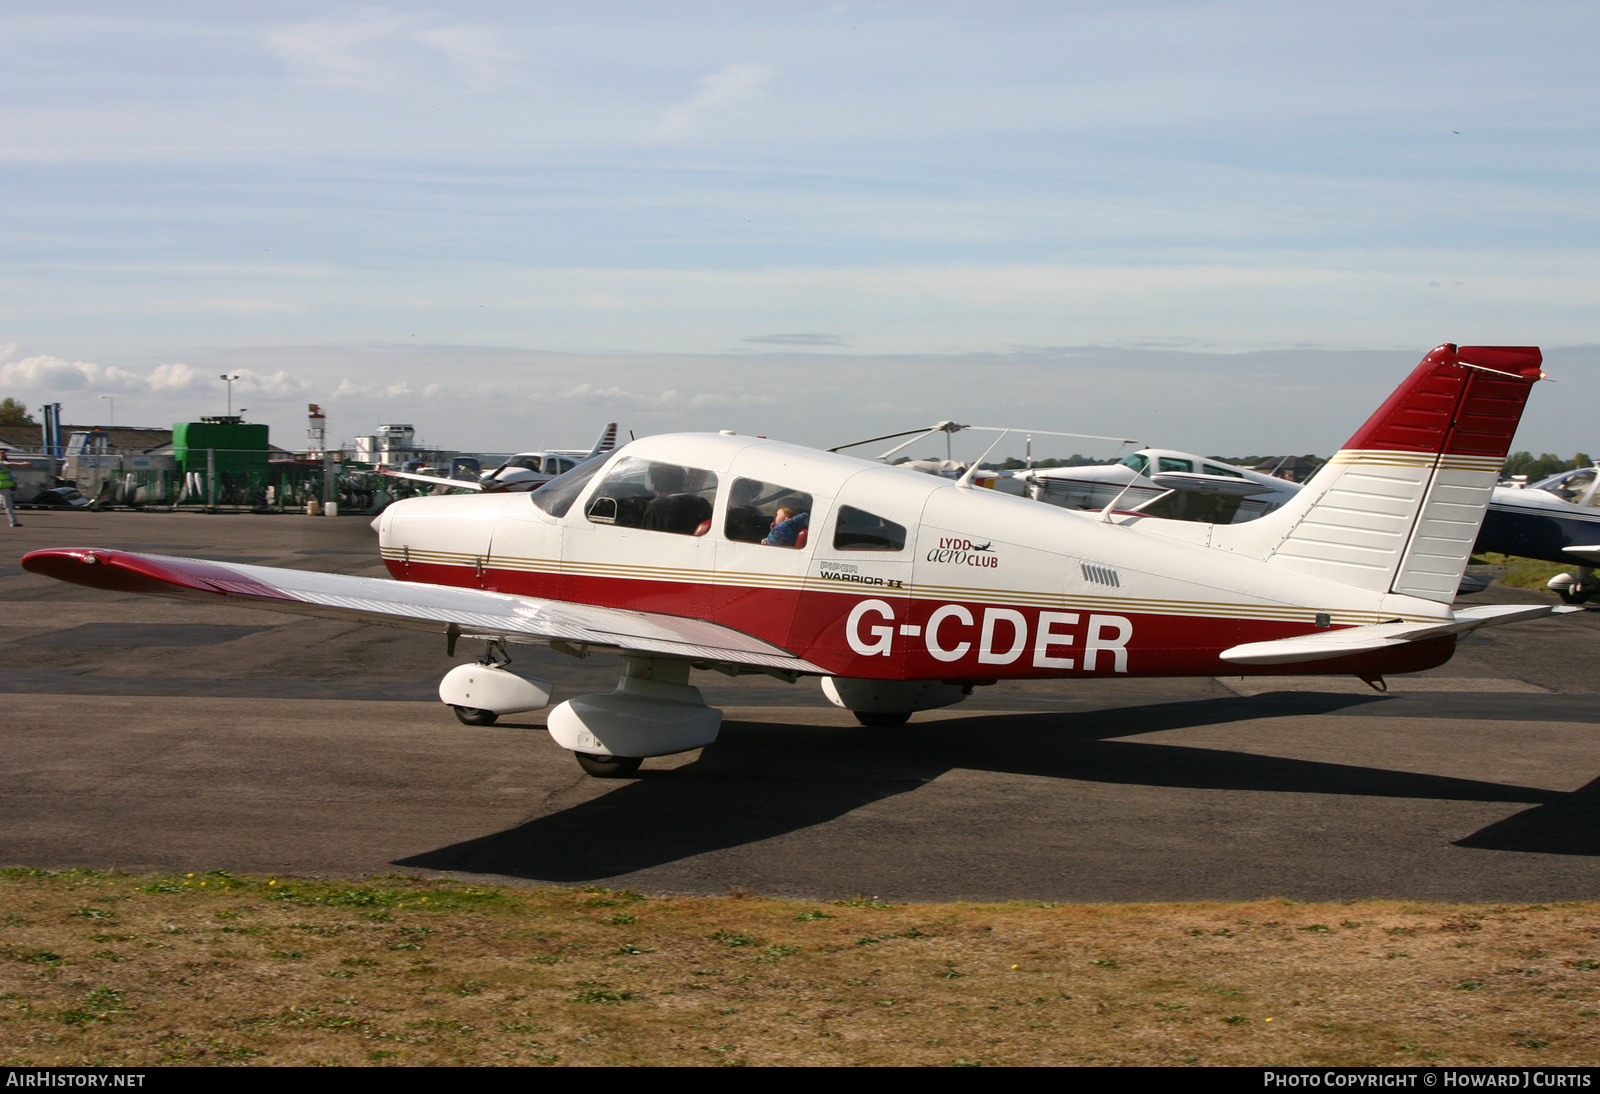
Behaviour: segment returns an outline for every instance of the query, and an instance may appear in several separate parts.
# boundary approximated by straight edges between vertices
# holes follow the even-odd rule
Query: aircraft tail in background
[[[616,445],[618,424],[612,421],[604,427],[594,446],[584,459],[590,459],[612,450]]]

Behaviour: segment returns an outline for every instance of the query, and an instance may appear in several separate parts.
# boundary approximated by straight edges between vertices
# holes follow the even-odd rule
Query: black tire
[[[890,728],[905,725],[911,716],[912,711],[898,712],[875,712],[853,711],[854,715],[862,726],[878,728]]]
[[[627,757],[605,756],[580,752],[574,754],[581,768],[592,777],[601,778],[625,778],[635,775],[642,763],[642,757]]]
[[[1587,591],[1574,593],[1567,588],[1558,588],[1556,591],[1563,602],[1570,605],[1582,604],[1587,602],[1590,599],[1591,593]]]
[[[495,712],[483,709],[459,706],[451,707],[459,721],[470,726],[486,726],[493,725],[499,717]]]

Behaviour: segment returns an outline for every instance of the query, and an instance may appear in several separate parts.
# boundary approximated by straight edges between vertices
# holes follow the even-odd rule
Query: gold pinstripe
[[[1392,466],[1487,472],[1498,473],[1504,464],[1503,458],[1452,454],[1438,455],[1423,453],[1382,450],[1341,450],[1329,459],[1329,464],[1341,465]]]
[[[1315,607],[1279,606],[1111,596],[1096,596],[1009,589],[979,589],[957,586],[909,585],[893,591],[919,601],[956,601],[1058,610],[1175,615],[1206,618],[1312,623],[1318,614],[1328,614],[1335,625],[1361,625],[1395,620],[1394,613],[1341,610],[1320,611]],[[701,569],[678,569],[602,563],[560,563],[555,560],[513,558],[411,549],[408,557],[414,562],[475,568],[481,557],[485,569],[571,574],[625,580],[646,580],[742,587],[859,594],[883,587],[846,585],[810,575],[782,575],[751,573],[717,573]],[[404,549],[384,548],[383,558],[403,562],[408,555]],[[1407,617],[1406,621],[1430,621],[1432,617]]]

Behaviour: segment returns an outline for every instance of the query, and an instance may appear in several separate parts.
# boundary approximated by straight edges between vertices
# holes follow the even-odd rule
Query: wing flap
[[[263,609],[442,632],[452,625],[476,635],[524,642],[557,640],[603,648],[822,674],[825,670],[759,639],[706,621],[447,586],[88,548],[55,548],[28,553],[22,563],[30,572],[96,588],[198,600],[229,598]]]

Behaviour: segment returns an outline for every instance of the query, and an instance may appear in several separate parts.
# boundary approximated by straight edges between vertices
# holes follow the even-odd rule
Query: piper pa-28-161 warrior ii
[[[416,498],[394,504],[375,521],[392,581],[78,547],[37,550],[23,559],[28,570],[84,585],[442,631],[452,654],[459,638],[488,640],[485,660],[450,670],[439,695],[470,725],[548,704],[552,685],[509,672],[506,646],[538,642],[568,653],[619,652],[625,666],[615,691],[569,698],[548,714],[547,729],[592,775],[625,776],[645,758],[711,745],[722,718],[689,683],[691,668],[780,677],[822,676],[825,695],[868,725],[901,725],[913,712],[950,705],[996,679],[1297,673],[1353,674],[1379,686],[1383,674],[1424,670],[1448,661],[1460,633],[1549,613],[1551,605],[1450,608],[1500,467],[1543,359],[1536,347],[1437,347],[1304,490],[1275,512],[1245,524],[1205,524],[1128,514],[1075,512],[954,482],[836,454],[732,434],[663,435],[638,440],[531,493]]]
[[[381,473],[389,477],[418,481],[438,487],[488,493],[499,492],[528,492],[538,489],[553,479],[614,449],[617,441],[617,422],[606,423],[591,450],[587,452],[568,450],[517,453],[476,480],[459,479],[404,471],[385,470]]]

